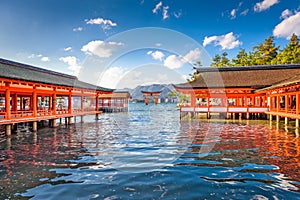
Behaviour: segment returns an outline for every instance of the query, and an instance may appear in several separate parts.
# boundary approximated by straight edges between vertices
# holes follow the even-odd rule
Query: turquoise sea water
[[[0,199],[176,199],[300,199],[300,140],[298,131],[290,127],[284,127],[268,121],[238,121],[208,120],[179,121],[179,112],[173,104],[166,104],[145,106],[141,104],[131,104],[128,113],[102,114],[96,122],[93,115],[85,118],[85,123],[77,123],[70,126],[62,125],[56,129],[48,128],[41,129],[36,133],[24,130],[19,131],[8,140],[3,135],[0,139]]]

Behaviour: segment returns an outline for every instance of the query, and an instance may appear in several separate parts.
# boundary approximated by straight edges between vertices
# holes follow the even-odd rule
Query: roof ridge
[[[0,63],[8,65],[10,65],[21,68],[25,68],[36,71],[50,74],[55,75],[62,76],[68,78],[74,79],[77,80],[77,77],[72,75],[70,75],[63,73],[50,70],[34,66],[27,64],[20,63],[15,61],[5,60],[7,59],[0,58]]]
[[[203,67],[197,68],[197,73],[206,72],[225,71],[243,71],[260,70],[266,70],[275,69],[273,70],[280,69],[287,69],[300,68],[300,64],[281,64],[279,65],[263,65],[245,66],[236,66],[238,67],[232,66],[228,66],[217,68],[219,67]]]

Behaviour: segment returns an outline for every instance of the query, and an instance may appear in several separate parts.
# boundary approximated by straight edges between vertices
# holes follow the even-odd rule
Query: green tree
[[[221,62],[221,56],[218,54],[216,54],[213,59],[211,65],[211,67],[219,67]]]
[[[197,75],[198,74],[197,69],[202,66],[202,65],[201,61],[196,61],[193,65],[193,69],[192,67],[193,73],[189,74],[190,77],[186,80],[189,82],[190,82],[194,81]]]
[[[279,46],[275,46],[274,39],[274,37],[273,36],[269,36],[265,41],[264,43],[260,43],[258,46],[254,46],[253,49],[253,51],[251,59],[251,64],[256,65],[266,65],[271,64],[272,60],[277,56],[279,48]]]
[[[236,57],[232,59],[232,65],[235,66],[247,66],[251,65],[250,57],[246,51],[244,50],[246,49],[240,49],[240,50],[236,56]]]
[[[290,41],[288,45],[281,51],[280,51],[276,57],[272,62],[272,64],[300,64],[300,48],[299,39],[297,35],[295,34],[293,34],[290,39]]]
[[[227,58],[228,54],[227,52],[223,52],[221,57],[220,66],[220,67],[227,66],[231,66],[230,60]]]
[[[217,53],[213,59],[213,62],[211,64],[212,67],[220,67],[231,66],[230,60],[227,58],[228,54],[227,52],[223,52],[221,56],[218,54]]]

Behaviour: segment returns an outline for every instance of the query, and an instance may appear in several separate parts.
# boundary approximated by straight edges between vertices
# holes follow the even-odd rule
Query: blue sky
[[[174,72],[178,75],[177,82],[182,82],[192,71],[191,63],[200,60],[205,66],[209,65],[209,59],[215,55],[226,51],[231,59],[241,47],[249,51],[253,46],[262,42],[269,36],[274,35],[276,44],[283,48],[288,42],[289,37],[293,32],[300,36],[300,0],[294,0],[137,0],[6,0],[0,0],[0,57],[57,71],[77,75],[80,79],[107,87],[133,87],[138,84],[174,82]],[[138,80],[137,76],[144,80],[144,83],[137,81],[130,83],[130,79]]]

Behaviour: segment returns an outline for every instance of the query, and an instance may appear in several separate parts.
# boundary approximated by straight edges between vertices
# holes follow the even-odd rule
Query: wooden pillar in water
[[[280,121],[280,116],[278,115],[276,115],[276,122],[279,123]]]
[[[8,125],[5,125],[6,130],[6,134],[9,138],[11,136],[11,132],[12,128],[11,129],[12,125],[10,124],[6,124]]]
[[[37,130],[37,121],[34,121],[33,124],[33,131],[36,132]]]
[[[73,122],[72,117],[69,117],[68,119],[68,123],[70,126]]]
[[[288,117],[285,117],[285,125],[288,125]]]
[[[57,124],[56,119],[52,119],[51,122],[51,127],[53,128],[57,127]]]
[[[246,114],[246,119],[249,120],[250,118],[250,113],[248,111]]]

